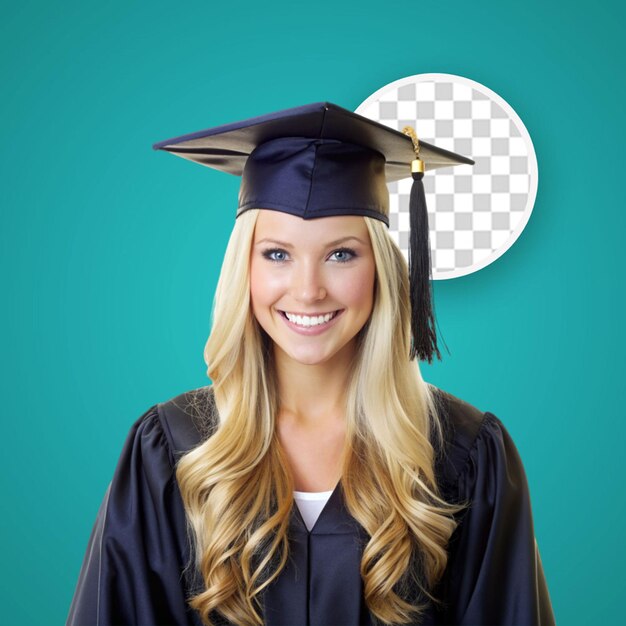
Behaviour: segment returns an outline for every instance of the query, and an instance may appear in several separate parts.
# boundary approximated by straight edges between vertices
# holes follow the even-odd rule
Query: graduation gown
[[[202,625],[199,615],[188,607],[185,599],[202,587],[202,579],[193,566],[185,570],[190,553],[183,506],[175,475],[175,463],[179,457],[211,434],[215,412],[210,387],[202,387],[150,408],[132,425],[111,482],[104,497],[92,530],[67,621],[69,626],[128,624],[157,625]],[[471,506],[458,515],[460,522],[451,539],[447,569],[435,592],[442,605],[429,604],[420,624],[507,625],[547,625],[555,623],[535,538],[527,483],[520,457],[510,436],[496,415],[485,413],[449,394],[439,391],[446,445],[437,454],[436,474],[443,496],[449,501],[469,501]],[[366,533],[345,508],[340,481],[309,533],[296,505],[292,512],[289,531],[290,559],[279,577],[262,594],[264,617],[267,625],[353,626],[375,624],[364,603],[359,566]]]

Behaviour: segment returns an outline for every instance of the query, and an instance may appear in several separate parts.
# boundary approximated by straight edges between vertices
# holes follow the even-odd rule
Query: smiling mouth
[[[343,310],[337,310],[329,313],[316,315],[307,315],[295,314],[284,311],[279,311],[282,316],[292,323],[293,323],[304,328],[323,325],[328,323],[338,315]]]

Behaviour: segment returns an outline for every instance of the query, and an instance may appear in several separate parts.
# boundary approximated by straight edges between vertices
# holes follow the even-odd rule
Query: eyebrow
[[[355,236],[348,236],[333,241],[326,244],[326,247],[332,247],[346,242],[351,240],[355,240],[364,245],[367,245],[365,241]],[[291,244],[277,240],[268,238],[264,238],[255,243],[255,245],[259,245],[265,243],[269,243],[281,246],[290,249],[294,247]]]

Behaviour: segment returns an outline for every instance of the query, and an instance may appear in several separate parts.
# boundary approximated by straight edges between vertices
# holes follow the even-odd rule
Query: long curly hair
[[[263,625],[260,594],[278,575],[287,562],[289,547],[287,534],[292,506],[294,485],[277,434],[276,423],[279,401],[270,341],[251,313],[249,266],[254,230],[259,209],[243,213],[236,222],[227,248],[215,296],[212,329],[204,353],[217,411],[217,425],[211,437],[179,459],[176,474],[186,511],[196,567],[204,582],[204,589],[189,599],[190,606],[200,613],[203,623],[212,626],[215,614],[241,626]],[[434,390],[423,380],[417,362],[409,359],[411,339],[408,270],[405,259],[381,222],[365,216],[376,263],[374,305],[370,318],[357,337],[357,351],[347,390],[346,441],[341,480],[347,509],[370,536],[362,554],[360,570],[367,609],[383,623],[405,623],[420,617],[425,603],[405,597],[412,586],[433,600],[432,591],[447,565],[447,545],[457,523],[454,515],[460,508],[441,499],[434,474],[434,442],[442,437]]]

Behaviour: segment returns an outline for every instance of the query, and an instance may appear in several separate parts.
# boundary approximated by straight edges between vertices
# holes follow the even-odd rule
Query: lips
[[[316,335],[321,333],[333,326],[335,322],[343,313],[344,309],[340,309],[331,312],[311,314],[295,313],[278,310],[278,311],[288,327],[300,334],[307,335]]]

